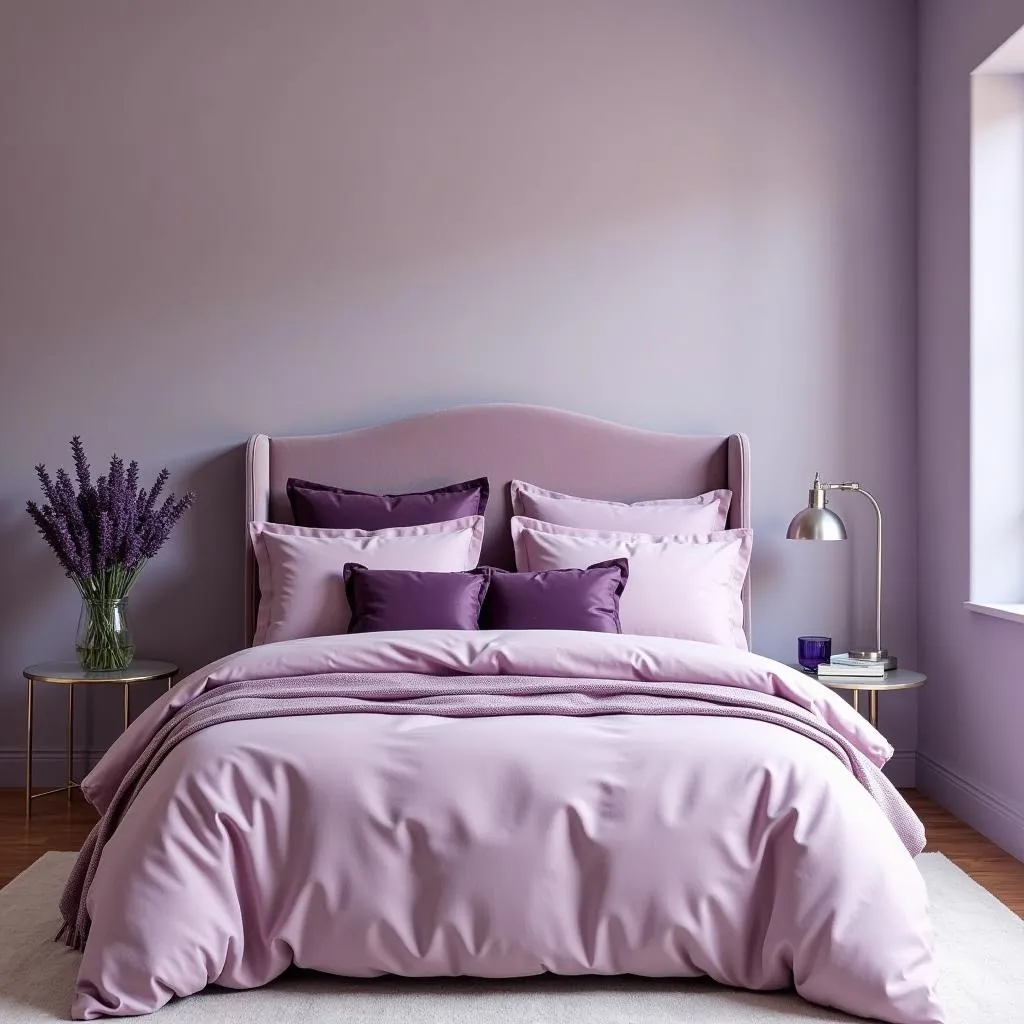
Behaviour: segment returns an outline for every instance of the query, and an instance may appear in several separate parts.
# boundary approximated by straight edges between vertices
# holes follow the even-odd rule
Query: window
[[[971,528],[970,608],[1024,620],[1024,29],[1009,40],[973,73],[971,83]]]

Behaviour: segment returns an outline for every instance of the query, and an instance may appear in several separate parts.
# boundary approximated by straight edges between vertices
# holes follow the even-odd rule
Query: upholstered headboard
[[[746,435],[686,436],[642,430],[573,413],[526,405],[497,404],[461,407],[336,434],[293,437],[251,436],[246,451],[246,520],[292,521],[285,488],[287,478],[296,477],[372,492],[410,492],[486,475],[492,487],[481,563],[514,569],[510,527],[509,481],[515,478],[579,496],[625,501],[692,495],[720,487],[733,490],[728,527],[750,526],[749,445]],[[246,537],[245,590],[246,644],[252,641],[258,597],[256,562]],[[750,636],[749,581],[744,590],[745,628]]]

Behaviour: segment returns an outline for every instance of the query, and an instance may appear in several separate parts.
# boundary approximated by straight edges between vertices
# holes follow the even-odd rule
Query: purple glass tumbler
[[[798,660],[800,665],[809,672],[816,672],[818,665],[829,662],[831,655],[831,638],[826,636],[803,636],[798,638]]]

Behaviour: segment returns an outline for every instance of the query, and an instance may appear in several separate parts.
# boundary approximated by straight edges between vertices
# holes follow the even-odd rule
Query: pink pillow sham
[[[512,480],[511,497],[514,515],[569,527],[648,533],[662,535],[695,534],[722,531],[725,527],[733,493],[726,489],[710,491],[694,497],[659,499],[629,503],[582,498],[544,489],[519,480]]]
[[[628,558],[630,579],[619,602],[622,633],[684,638],[745,650],[749,648],[743,626],[742,588],[748,570],[752,541],[752,530],[740,529],[689,535],[659,535],[567,527],[516,516],[511,523],[518,570],[536,571],[560,568],[582,568],[601,560]]]
[[[345,563],[354,562],[377,569],[405,569],[435,572],[463,572],[477,567],[484,534],[484,516],[472,516],[452,521],[408,527],[394,527],[375,531],[311,528],[265,522],[250,522],[249,529],[259,572],[260,600],[253,645],[314,636],[346,633],[351,615],[345,592],[343,575]]]

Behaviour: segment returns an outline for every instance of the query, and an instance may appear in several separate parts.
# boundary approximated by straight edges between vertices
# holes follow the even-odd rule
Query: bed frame
[[[625,501],[691,495],[722,487],[733,491],[728,527],[750,527],[749,443],[746,435],[688,436],[642,430],[578,414],[527,405],[493,404],[455,408],[337,434],[290,437],[251,436],[246,449],[246,521],[292,522],[285,483],[292,476],[350,488],[383,493],[421,490],[486,475],[491,487],[481,564],[515,568],[510,532],[509,480],[518,477],[540,486],[585,497]],[[251,645],[259,594],[256,563],[247,538],[245,568],[245,641]],[[745,630],[750,640],[749,576],[743,592]]]

